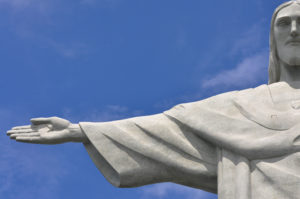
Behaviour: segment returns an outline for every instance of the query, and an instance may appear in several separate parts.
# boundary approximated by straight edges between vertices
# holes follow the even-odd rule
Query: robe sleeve
[[[172,182],[189,186],[215,193],[217,192],[217,159],[216,148],[211,144],[205,141],[195,134],[169,118],[165,113],[150,116],[138,117],[116,121],[99,123],[81,122],[80,126],[90,141],[85,147],[96,166],[110,183],[118,187],[132,187],[161,182]]]
[[[102,123],[79,123],[91,143],[84,145],[98,168],[113,185],[120,187],[131,187],[160,182],[173,182],[216,193],[217,189],[217,166],[218,162],[217,153],[221,148],[250,159],[256,159],[277,156],[283,153],[279,146],[283,144],[280,139],[273,139],[275,135],[285,133],[266,127],[275,122],[268,122],[269,115],[267,114],[266,119],[262,120],[260,116],[245,114],[245,112],[258,112],[255,110],[267,110],[264,104],[270,104],[268,93],[268,87],[265,85],[249,90],[229,92],[196,102],[177,105],[171,109],[160,114]],[[252,103],[255,109],[249,111],[247,104]],[[240,99],[247,102],[244,106]],[[258,121],[266,121],[266,125]]]

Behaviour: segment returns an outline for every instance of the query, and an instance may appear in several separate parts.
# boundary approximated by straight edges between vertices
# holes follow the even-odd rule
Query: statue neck
[[[300,89],[300,66],[293,66],[286,64],[282,62],[280,64],[280,81],[282,81],[286,82],[292,87],[296,89]]]

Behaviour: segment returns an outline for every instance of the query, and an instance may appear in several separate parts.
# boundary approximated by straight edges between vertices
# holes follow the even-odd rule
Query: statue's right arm
[[[68,121],[60,118],[44,118],[32,119],[32,126],[17,127],[8,132],[11,138],[24,142],[46,144],[55,144],[67,142],[83,142],[94,162],[101,172],[116,186],[127,187],[138,186],[151,183],[169,181],[196,187],[210,191],[215,192],[217,157],[216,148],[223,148],[244,156],[249,159],[256,159],[269,158],[284,155],[300,149],[297,145],[298,132],[296,127],[286,131],[277,132],[263,127],[246,119],[236,110],[231,110],[232,104],[226,102],[228,98],[223,96],[197,102],[179,105],[161,114],[154,115],[109,122],[72,124]]]
[[[218,147],[227,149],[251,159],[259,159],[276,157],[295,152],[300,151],[300,132],[297,126],[285,131],[276,131],[264,128],[247,120],[237,120],[215,112],[208,108],[213,105],[209,104],[199,106],[199,102],[192,106],[192,102],[187,104],[179,105],[170,110],[163,113],[165,119],[164,124],[160,128],[166,129],[165,134],[168,130],[168,127],[174,124],[178,127],[177,131],[182,132],[187,131],[191,134],[197,135]],[[36,118],[31,120],[33,125],[16,127],[6,133],[15,141],[42,144],[58,144],[68,142],[76,142],[89,143],[90,141],[87,135],[89,130],[84,131],[79,124],[72,124],[68,121],[64,119],[56,117],[48,118]],[[153,120],[149,123],[147,119],[140,123],[140,129],[144,125],[153,127],[148,131],[157,131],[155,127],[159,122]],[[114,124],[115,127],[125,122],[113,122],[111,123],[89,123],[92,124],[100,125],[99,129]],[[129,119],[127,124],[135,124],[135,120]],[[105,129],[105,131],[111,134],[112,129]],[[169,129],[169,131],[174,131],[174,129]],[[236,114],[231,112],[232,115]],[[148,118],[153,118],[149,116]],[[162,120],[158,118],[157,120]]]
[[[149,131],[155,131],[159,128],[166,129],[162,132],[167,135],[169,131],[176,131],[168,127],[174,125],[179,128],[175,130],[179,132],[190,131],[186,134],[193,134],[208,141],[218,147],[227,149],[251,159],[259,159],[276,157],[295,152],[300,151],[300,132],[297,125],[289,130],[281,131],[276,131],[265,128],[246,119],[239,113],[232,110],[228,116],[220,110],[226,108],[226,98],[224,98],[222,107],[215,107],[220,103],[211,103],[212,100],[204,103],[200,102],[191,103],[179,105],[162,114],[164,119],[150,116],[140,118],[149,118],[143,120],[136,127],[143,129],[143,125],[151,129]],[[12,138],[21,142],[44,144],[58,144],[66,142],[77,142],[88,143],[92,138],[88,138],[89,134],[89,129],[81,128],[79,124],[72,124],[65,119],[54,117],[48,118],[36,118],[31,120],[32,126],[26,126],[16,127],[6,133]],[[95,124],[99,131],[105,127],[104,133],[108,133],[108,136],[114,133],[112,129],[108,129],[107,126],[120,126],[125,123],[129,126],[142,119],[129,119],[122,122],[100,123],[89,123],[89,125]],[[163,125],[158,125],[159,121],[154,120],[162,120]],[[124,127],[123,131],[128,131],[128,127]]]
[[[216,147],[206,142],[194,134],[186,131],[171,120],[164,114],[153,115],[138,117],[115,121],[98,123],[90,122],[81,122],[80,126],[90,141],[85,147],[98,168],[109,181],[116,186],[127,187],[138,186],[160,182],[173,182],[195,187],[216,193],[216,182],[217,158]]]
[[[44,144],[57,144],[67,142],[83,142],[90,156],[97,167],[107,179],[109,182],[118,187],[131,187],[160,182],[173,182],[203,189],[212,192],[216,193],[216,183],[217,157],[216,148],[190,132],[186,132],[164,114],[158,114],[154,115],[139,117],[116,121],[108,122],[84,122],[77,124],[72,124],[68,121],[60,118],[42,118],[32,119],[32,126],[15,127],[7,133],[11,138],[21,142]]]

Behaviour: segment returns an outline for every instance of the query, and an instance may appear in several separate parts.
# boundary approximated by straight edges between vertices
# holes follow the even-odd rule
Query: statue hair
[[[269,74],[269,77],[268,84],[273,84],[271,83],[279,82],[280,78],[280,64],[279,57],[278,57],[276,44],[274,36],[274,32],[275,20],[279,11],[286,7],[290,6],[291,4],[296,3],[300,5],[300,1],[298,0],[292,0],[294,1],[289,1],[284,3],[277,7],[273,14],[271,22],[270,38],[269,43],[270,47],[269,64],[268,70]]]

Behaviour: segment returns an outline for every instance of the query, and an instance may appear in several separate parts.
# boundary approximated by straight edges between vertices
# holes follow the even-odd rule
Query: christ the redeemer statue
[[[250,89],[225,93],[200,101],[178,105],[171,109],[160,114],[109,122],[98,123],[82,122],[78,124],[72,124],[68,121],[57,117],[31,119],[32,125],[16,127],[6,133],[12,138],[21,142],[44,144],[56,144],[68,142],[83,142],[92,160],[109,182],[118,187],[132,187],[161,182],[172,182],[201,189],[218,194],[219,199],[300,199],[300,1],[289,1],[279,6],[275,11],[272,18],[270,36],[269,84]]]

